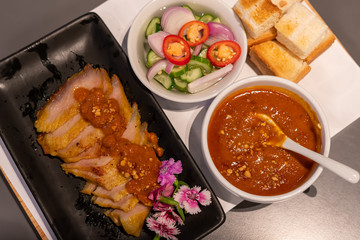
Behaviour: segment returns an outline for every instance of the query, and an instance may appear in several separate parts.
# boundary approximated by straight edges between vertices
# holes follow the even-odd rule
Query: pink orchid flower
[[[206,189],[202,190],[201,192],[201,187],[195,186],[192,188],[187,187],[189,186],[183,185],[179,188],[179,189],[174,195],[174,200],[178,202],[179,202],[181,208],[183,208],[189,213],[193,215],[198,213],[202,211],[201,210],[198,203],[199,203],[204,206],[210,205],[211,201],[211,196],[210,192]]]

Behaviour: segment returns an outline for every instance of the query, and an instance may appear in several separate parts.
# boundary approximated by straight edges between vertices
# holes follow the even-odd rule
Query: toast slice
[[[279,21],[274,25],[277,31],[277,35],[276,39],[301,59],[306,59],[323,41],[328,35],[328,28],[326,24],[316,15],[307,8],[307,7],[300,3],[295,3]]]
[[[283,13],[287,11],[295,2],[300,2],[303,0],[271,0],[272,3],[280,9]]]
[[[327,29],[327,33],[326,36],[320,44],[305,58],[305,61],[309,64],[324,52],[332,45],[336,38],[335,36],[330,29]]]
[[[249,35],[247,38],[247,43],[249,49],[251,46],[275,39],[277,34],[276,33],[276,29],[273,27],[271,28],[260,36],[256,38],[251,38]]]
[[[311,70],[310,66],[303,60],[296,56],[285,47],[275,40],[273,40],[252,46],[249,51],[250,59],[256,66],[262,74],[267,75],[273,75],[287,79],[297,83]]]
[[[233,9],[238,16],[241,20],[243,24],[248,35],[252,38],[257,38],[274,26],[276,22],[280,19],[282,13],[280,9],[271,2],[271,0],[238,0],[236,4],[234,5]]]

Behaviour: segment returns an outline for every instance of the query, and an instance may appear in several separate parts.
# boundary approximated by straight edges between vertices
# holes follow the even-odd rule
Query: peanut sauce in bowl
[[[237,82],[217,96],[207,111],[204,121],[202,132],[202,146],[205,158],[211,173],[227,189],[238,196],[254,202],[269,203],[284,200],[306,190],[316,179],[322,171],[322,167],[311,160],[287,150],[267,144],[267,140],[274,137],[276,133],[271,126],[261,119],[255,117],[255,114],[265,114],[271,117],[287,136],[305,147],[328,156],[330,139],[326,121],[320,108],[313,98],[298,85],[288,80],[270,76],[259,76]]]

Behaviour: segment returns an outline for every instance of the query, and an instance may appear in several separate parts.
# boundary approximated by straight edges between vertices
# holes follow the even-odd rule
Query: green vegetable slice
[[[182,5],[181,7],[185,8],[189,10],[193,13],[194,13],[191,7],[187,5]]]
[[[212,66],[210,61],[206,58],[201,57],[197,56],[192,56],[188,64],[188,65],[190,69],[194,68],[198,68],[197,67],[202,69],[204,74],[207,74],[211,72],[212,70]]]
[[[164,71],[161,72],[161,73],[154,76],[154,79],[158,82],[164,87],[169,90],[171,90],[174,86],[172,78]]]
[[[210,22],[215,18],[210,14],[204,14],[200,19],[200,21],[206,23]]]
[[[211,22],[221,23],[221,21],[219,17],[215,17],[217,18],[214,18]]]
[[[162,59],[162,58],[155,53],[152,49],[150,49],[147,55],[147,60],[146,65],[149,69],[150,68],[157,62]]]
[[[182,75],[181,74],[180,79],[189,83],[192,82],[197,79],[203,76],[203,72],[201,68],[194,68],[186,72]]]
[[[161,23],[160,25],[161,20],[160,17],[154,17],[149,23],[146,29],[145,34],[146,39],[148,36],[161,30]]]
[[[182,80],[178,78],[174,78],[174,85],[175,89],[176,89],[183,92],[187,92],[187,87],[188,83],[186,81],[182,81]]]
[[[176,67],[175,65],[170,73],[170,75],[172,78],[181,76],[181,75],[185,73],[188,69],[187,65],[179,66],[176,65]]]

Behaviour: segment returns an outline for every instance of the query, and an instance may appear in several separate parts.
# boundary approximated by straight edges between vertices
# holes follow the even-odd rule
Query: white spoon
[[[273,120],[272,118],[265,114],[257,113],[253,115],[273,126],[275,130],[278,134],[278,137],[272,141],[265,144],[279,147],[290,150],[294,152],[298,153],[318,163],[336,174],[349,182],[353,183],[357,183],[359,180],[359,172],[343,164],[304,147],[292,140],[288,137],[286,135],[280,128]]]

